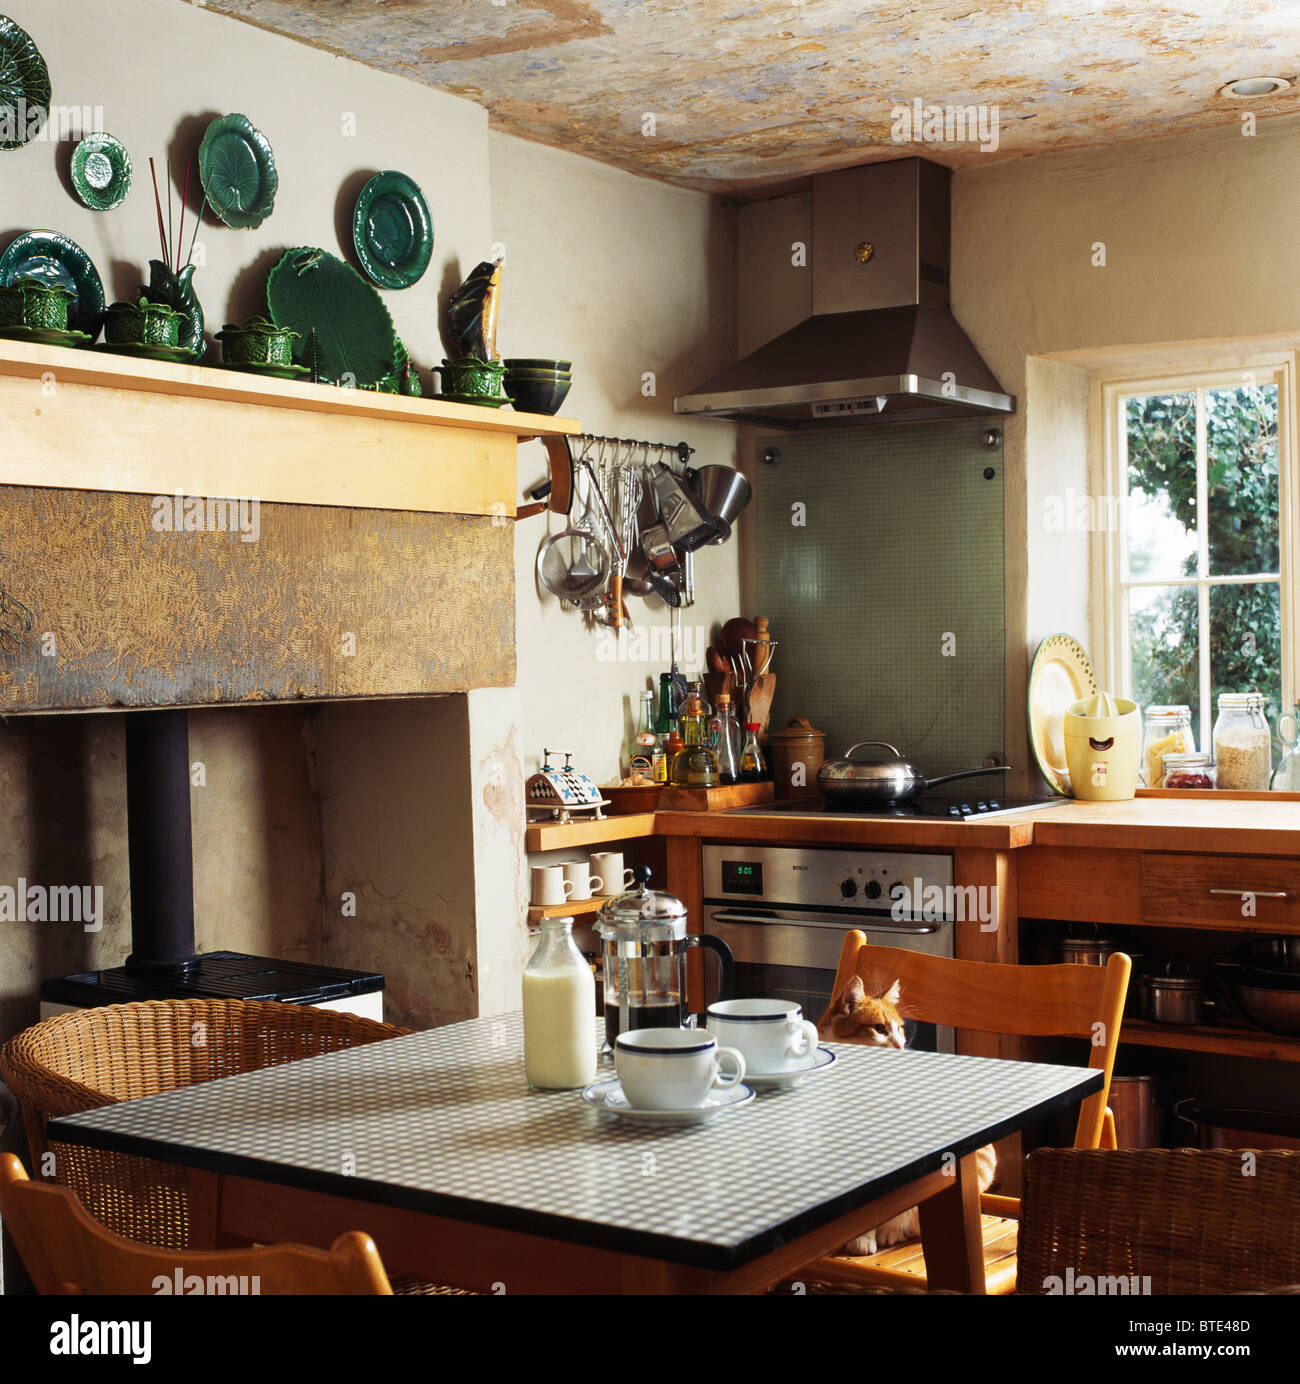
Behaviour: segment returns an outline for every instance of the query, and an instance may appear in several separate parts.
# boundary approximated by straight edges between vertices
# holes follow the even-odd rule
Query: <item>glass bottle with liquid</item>
[[[572,936],[572,918],[543,918],[539,942],[525,968],[522,984],[525,1074],[530,1087],[547,1090],[582,1088],[595,1080],[597,1056],[595,985],[590,963],[582,956]]]
[[[629,776],[642,778],[650,782],[653,777],[654,752],[657,742],[657,737],[653,723],[653,711],[654,693],[648,690],[640,694],[641,709],[638,727],[629,749]]]
[[[676,726],[677,721],[673,708],[672,686],[671,673],[662,673],[660,677],[659,708],[654,727],[657,734],[666,742],[666,738]]]
[[[720,783],[725,785],[738,783],[741,778],[741,734],[729,693],[719,693],[717,713],[711,720],[710,740],[718,761]]]
[[[748,721],[745,725],[745,737],[740,759],[740,777],[743,782],[757,782],[767,779],[767,770],[763,752],[758,742],[760,723]]]

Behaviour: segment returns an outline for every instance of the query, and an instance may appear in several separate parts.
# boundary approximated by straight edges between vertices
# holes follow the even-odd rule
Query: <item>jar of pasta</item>
[[[1147,788],[1160,788],[1164,786],[1163,757],[1167,754],[1196,752],[1196,745],[1191,726],[1190,708],[1186,705],[1152,705],[1144,712],[1144,734],[1142,754],[1142,781]]]
[[[1213,732],[1213,741],[1217,772],[1217,787],[1222,790],[1265,791],[1269,789],[1272,767],[1271,733],[1265,714],[1265,699],[1257,692],[1220,694],[1218,701],[1218,713]]]

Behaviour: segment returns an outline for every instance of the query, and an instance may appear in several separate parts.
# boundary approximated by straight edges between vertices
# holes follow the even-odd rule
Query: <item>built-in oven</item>
[[[952,856],[864,849],[706,844],[703,848],[703,929],[728,943],[736,960],[736,995],[784,998],[799,1003],[814,1023],[828,1006],[845,933],[853,928],[864,931],[870,944],[953,956]],[[908,1020],[909,1047],[953,1052],[953,1030]]]

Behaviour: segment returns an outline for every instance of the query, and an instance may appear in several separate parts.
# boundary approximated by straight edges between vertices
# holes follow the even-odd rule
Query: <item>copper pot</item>
[[[794,717],[783,729],[768,732],[767,742],[772,768],[775,798],[779,800],[793,800],[819,797],[818,771],[825,758],[825,732],[814,729],[806,718]]]

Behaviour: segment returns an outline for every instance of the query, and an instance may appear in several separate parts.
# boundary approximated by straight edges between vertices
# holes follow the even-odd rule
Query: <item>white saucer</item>
[[[755,1099],[755,1091],[743,1082],[724,1088],[714,1088],[701,1106],[677,1110],[653,1110],[635,1109],[628,1102],[617,1079],[598,1081],[586,1087],[582,1093],[583,1101],[600,1110],[617,1115],[632,1123],[676,1127],[703,1123],[721,1111],[740,1107]]]
[[[806,1077],[818,1074],[829,1069],[837,1060],[836,1054],[828,1048],[818,1047],[815,1060],[811,1066],[774,1074],[766,1075],[747,1072],[745,1080],[759,1091],[780,1089],[794,1086]]]

